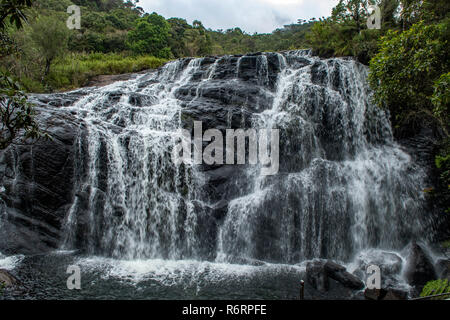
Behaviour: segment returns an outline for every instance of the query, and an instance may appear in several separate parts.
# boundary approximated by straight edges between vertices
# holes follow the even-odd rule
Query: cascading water
[[[304,52],[290,52],[277,55],[279,71],[271,89],[268,57],[263,54],[256,57],[256,86],[264,92],[258,98],[269,100],[269,106],[250,115],[251,126],[258,128],[277,128],[281,130],[280,173],[272,177],[261,176],[258,167],[247,166],[239,179],[248,181],[245,185],[235,180],[236,198],[230,199],[224,219],[218,223],[217,236],[203,238],[198,235],[202,226],[200,217],[208,214],[204,207],[215,207],[204,194],[204,171],[195,166],[173,166],[170,155],[182,123],[183,109],[203,99],[205,87],[223,78],[217,66],[229,63],[230,57],[216,58],[207,64],[204,59],[181,60],[170,63],[158,72],[94,91],[67,109],[84,119],[88,134],[79,137],[79,159],[77,188],[73,204],[68,214],[64,247],[83,246],[88,252],[122,258],[203,259],[205,247],[211,250],[205,256],[218,261],[232,261],[236,258],[292,263],[315,257],[333,258],[345,260],[361,250],[374,247],[396,249],[403,247],[408,240],[421,232],[422,187],[423,173],[394,142],[386,114],[373,105],[366,82],[367,71],[364,67],[351,60],[335,59],[323,61]],[[238,56],[234,73],[229,76],[237,85],[242,78],[241,66],[243,58]],[[87,230],[86,238],[76,240],[77,227],[85,223]],[[192,97],[179,100],[179,92],[187,87]],[[141,100],[139,107],[129,102],[137,97]],[[82,138],[86,140],[88,148],[84,151]],[[87,154],[85,164],[81,158]],[[89,212],[86,218],[81,211]]]
[[[277,128],[282,131],[280,175],[273,177],[261,176],[257,170],[252,171],[253,190],[247,194],[232,200],[220,236],[220,248],[225,256],[230,253],[252,258],[293,263],[307,259],[320,257],[347,260],[360,250],[369,248],[400,249],[413,237],[421,233],[424,223],[421,214],[423,199],[422,195],[424,172],[412,163],[410,158],[394,143],[386,114],[371,104],[371,95],[366,83],[367,72],[365,68],[351,60],[335,60],[321,61],[317,58],[301,56],[310,63],[298,68],[295,63],[299,53],[288,53],[280,56],[283,68],[279,76],[272,108],[255,115],[255,126]]]
[[[111,89],[92,94],[79,101],[70,108],[84,118],[87,126],[88,160],[86,165],[81,164],[77,176],[81,178],[77,185],[79,189],[67,218],[67,235],[64,241],[64,247],[74,246],[79,210],[88,210],[86,249],[92,253],[102,253],[123,258],[152,258],[161,257],[178,259],[189,253],[195,253],[192,231],[196,221],[190,198],[194,196],[197,180],[193,178],[195,173],[191,168],[174,166],[170,161],[171,155],[169,147],[175,139],[180,122],[180,107],[174,95],[174,91],[188,81],[200,60],[192,60],[183,67],[184,60],[169,64],[159,73],[147,80],[153,83],[139,90],[139,81],[133,81],[120,84],[113,89],[120,93],[115,103],[110,104]],[[130,94],[140,92],[140,97],[145,105],[138,107],[129,104]],[[79,199],[84,196],[87,200],[86,207],[81,208]],[[78,151],[81,157],[84,151],[80,141]]]
[[[169,63],[159,70],[101,88],[88,88],[65,94],[33,97],[40,105],[41,117],[72,125],[63,136],[57,131],[68,155],[59,170],[73,176],[62,186],[64,198],[57,207],[65,216],[61,224],[60,247],[65,250],[78,249],[85,255],[105,257],[100,266],[111,274],[147,273],[156,274],[153,279],[164,283],[178,280],[198,288],[202,282],[212,286],[214,293],[236,275],[236,288],[241,288],[241,275],[256,274],[251,280],[261,284],[280,274],[304,272],[304,262],[314,258],[327,258],[347,263],[358,261],[352,269],[357,269],[373,260],[388,259],[398,272],[396,256],[386,252],[398,252],[412,239],[426,239],[431,221],[425,212],[423,192],[426,173],[393,139],[387,113],[371,103],[371,93],[366,81],[367,68],[351,59],[322,59],[312,56],[308,50],[179,60]],[[279,173],[271,176],[261,175],[261,165],[196,165],[192,163],[176,165],[172,162],[172,150],[181,137],[180,128],[193,130],[193,121],[202,121],[204,129],[280,129]],[[33,182],[31,186],[51,199],[57,192],[37,168],[29,169],[17,151],[9,155],[13,167],[2,182],[12,194],[20,194],[22,179],[44,180],[41,184]],[[34,222],[42,215],[49,215],[44,203],[33,207],[31,223],[51,240],[58,226]],[[5,215],[28,221],[25,214],[19,214],[7,209]],[[253,265],[276,266],[274,274],[268,269],[248,269]],[[103,263],[113,260],[117,268],[112,271]],[[77,262],[89,266],[96,261],[86,258]],[[286,297],[285,288],[277,288],[279,297]],[[4,207],[14,207],[14,201],[7,200]],[[142,260],[153,262],[142,267]],[[250,290],[241,297],[253,296]],[[37,150],[35,158],[42,159]]]

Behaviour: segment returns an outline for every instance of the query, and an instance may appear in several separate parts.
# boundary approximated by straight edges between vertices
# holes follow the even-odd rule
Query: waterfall
[[[402,248],[411,238],[422,237],[425,223],[423,190],[425,173],[394,141],[387,114],[372,103],[367,81],[367,68],[350,59],[320,59],[305,51],[291,51],[278,54],[267,53],[243,56],[229,56],[177,60],[156,71],[101,88],[93,88],[71,105],[62,108],[80,120],[80,133],[76,138],[73,200],[64,220],[63,248],[84,249],[87,253],[125,259],[192,259],[225,262],[260,260],[281,263],[296,263],[318,257],[348,260],[363,249],[374,248],[394,250]],[[260,166],[239,166],[173,165],[170,156],[175,144],[181,137],[179,128],[190,128],[193,120],[203,121],[205,128],[263,128],[280,130],[280,172],[273,176],[262,176]]]

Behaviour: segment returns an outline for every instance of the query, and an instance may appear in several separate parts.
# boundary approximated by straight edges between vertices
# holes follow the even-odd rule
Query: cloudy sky
[[[190,24],[194,20],[200,20],[206,28],[216,29],[226,29],[234,27],[239,27],[249,33],[265,33],[270,32],[286,24],[294,23],[299,19],[306,19],[331,15],[331,9],[337,4],[338,0],[140,0],[138,5],[144,8],[147,13],[156,12],[167,18],[176,17],[185,18]]]

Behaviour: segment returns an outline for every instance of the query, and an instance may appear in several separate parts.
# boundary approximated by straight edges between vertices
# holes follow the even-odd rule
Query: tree
[[[1,73],[0,76],[0,149],[4,149],[13,144],[22,143],[32,139],[36,139],[45,135],[40,130],[38,124],[34,118],[34,111],[33,106],[29,103],[26,95],[12,79]],[[0,34],[4,36],[5,21],[9,16],[10,22],[15,24],[18,29],[22,27],[22,21],[26,21],[26,17],[24,14],[24,9],[31,6],[31,1],[23,0],[11,1],[2,1],[0,4]]]
[[[152,13],[152,14],[139,19],[138,20],[135,29],[129,32],[128,37],[128,45],[133,52],[137,54],[151,54],[157,57],[164,58],[170,58],[170,48],[168,48],[170,25],[164,18],[156,13]]]
[[[437,22],[449,17],[450,13],[450,2],[447,0],[400,0],[402,9],[400,14],[401,18],[401,22],[404,30],[408,29],[412,25],[422,20],[427,23],[433,22]]]
[[[42,79],[48,75],[50,71],[51,63],[66,50],[68,45],[69,31],[64,23],[54,17],[48,16],[40,16],[32,26],[31,37],[45,61],[45,65]]]

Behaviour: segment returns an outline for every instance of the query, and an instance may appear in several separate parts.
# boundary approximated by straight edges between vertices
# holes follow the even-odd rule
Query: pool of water
[[[196,299],[215,300],[228,299],[232,300],[251,299],[299,299],[300,280],[305,279],[305,263],[296,265],[268,264],[257,266],[191,261],[141,260],[128,261],[79,255],[75,252],[59,252],[49,254],[30,256],[0,257],[0,268],[8,269],[22,284],[16,289],[4,289],[0,295],[0,299],[93,299],[104,300],[127,299],[196,300]],[[348,290],[340,286],[332,285],[330,291],[324,294],[306,286],[305,291],[305,299],[362,299],[362,293]],[[79,265],[81,272],[81,290],[68,290],[66,281],[70,275],[66,271],[70,265]]]

